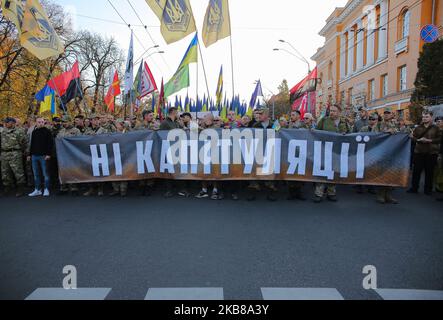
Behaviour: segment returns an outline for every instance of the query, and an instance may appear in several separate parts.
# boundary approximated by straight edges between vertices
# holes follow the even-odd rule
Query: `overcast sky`
[[[283,79],[287,79],[291,88],[307,74],[307,65],[285,52],[274,52],[273,48],[292,49],[288,46],[277,41],[282,38],[293,44],[308,60],[323,43],[323,38],[318,35],[327,18],[335,7],[345,5],[348,0],[230,0],[230,7],[234,61],[235,91],[242,99],[249,100],[254,89],[254,80],[261,79],[265,95],[277,92],[277,88]],[[75,29],[86,29],[116,38],[126,53],[129,43],[130,31],[128,27],[113,22],[123,23],[121,19],[106,0],[52,0],[62,5],[72,14]],[[193,35],[175,43],[167,45],[160,34],[159,21],[144,0],[130,0],[154,40],[165,53],[152,55],[147,61],[159,86],[162,78],[167,82],[175,72]],[[229,37],[206,49],[201,41],[210,95],[215,96],[218,74],[222,64],[224,69],[224,88],[228,97],[232,96],[232,82]],[[136,59],[148,48],[154,45],[126,0],[111,0],[124,19],[133,26],[134,32],[139,40],[134,39],[135,53]],[[190,0],[198,30],[201,31],[208,0]],[[188,90],[191,97],[196,96],[196,66],[194,63],[191,67],[191,86]],[[202,65],[199,64],[199,96],[207,92]],[[178,95],[186,96],[187,89],[183,89]],[[111,20],[109,22],[95,19]],[[313,68],[315,63],[310,61]]]

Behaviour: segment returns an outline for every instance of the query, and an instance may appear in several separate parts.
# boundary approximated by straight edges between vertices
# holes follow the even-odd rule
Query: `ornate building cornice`
[[[332,18],[322,29],[319,33],[319,35],[325,37],[325,34],[333,27],[343,22],[358,6],[362,4],[365,0],[351,0],[345,7],[338,17]],[[380,2],[381,0],[380,1],[376,1],[376,2]]]

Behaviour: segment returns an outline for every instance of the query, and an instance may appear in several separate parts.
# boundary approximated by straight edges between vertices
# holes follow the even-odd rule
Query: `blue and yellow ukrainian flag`
[[[197,33],[196,33],[187,50],[176,72],[172,78],[165,84],[165,98],[179,91],[184,88],[189,87],[190,83],[189,82],[189,63],[196,63],[198,59],[197,50],[198,40]]]
[[[218,107],[221,103],[223,96],[223,66],[221,66],[220,72],[218,80],[217,88],[216,93],[216,104]]]
[[[47,85],[44,88],[35,95],[35,99],[39,102],[40,102],[40,111],[39,109],[40,114],[47,112],[49,112],[53,115],[57,114],[56,113],[55,95],[55,91]]]

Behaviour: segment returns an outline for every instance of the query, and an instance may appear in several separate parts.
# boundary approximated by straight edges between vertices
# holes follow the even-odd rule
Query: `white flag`
[[[127,60],[125,75],[125,94],[128,94],[132,88],[133,84],[133,75],[134,69],[133,65],[134,61],[133,42],[133,34],[131,29],[131,38],[130,43]]]

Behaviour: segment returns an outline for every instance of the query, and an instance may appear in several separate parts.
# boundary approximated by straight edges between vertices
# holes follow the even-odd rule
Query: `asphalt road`
[[[25,299],[38,288],[61,288],[64,275],[61,271],[65,265],[73,265],[77,268],[78,288],[111,288],[105,299],[144,299],[149,288],[185,288],[190,287],[223,288],[224,299],[263,299],[261,288],[334,288],[346,299],[382,299],[376,292],[362,288],[362,270],[365,265],[373,265],[377,268],[378,288],[443,290],[443,216],[442,203],[424,195],[410,195],[399,189],[394,194],[400,201],[400,205],[378,205],[371,194],[356,195],[350,187],[341,187],[338,194],[340,202],[315,204],[311,202],[287,201],[284,193],[276,203],[266,201],[263,195],[255,202],[224,200],[220,201],[174,198],[165,200],[158,193],[148,199],[134,195],[124,199],[116,198],[51,197],[47,199],[13,198],[0,198],[0,299]]]

